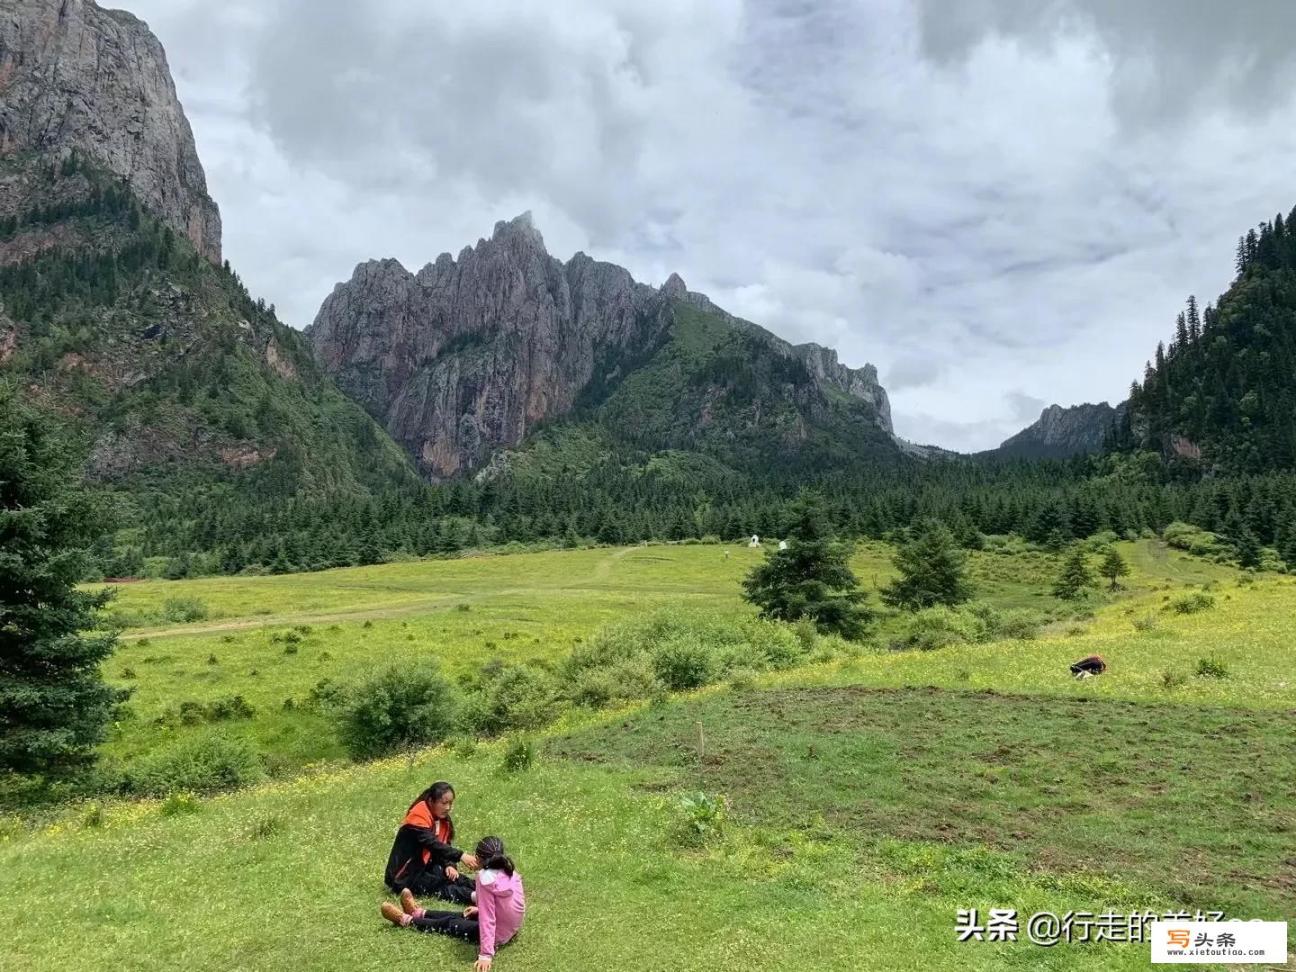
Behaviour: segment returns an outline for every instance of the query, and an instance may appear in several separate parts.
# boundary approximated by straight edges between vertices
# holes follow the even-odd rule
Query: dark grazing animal
[[[1091,655],[1080,660],[1070,666],[1070,670],[1075,677],[1080,678],[1099,675],[1106,671],[1107,666],[1103,658],[1098,655]]]

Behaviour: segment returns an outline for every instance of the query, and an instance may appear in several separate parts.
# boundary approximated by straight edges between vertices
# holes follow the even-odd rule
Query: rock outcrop
[[[0,7],[0,157],[27,152],[59,158],[75,150],[128,181],[139,201],[213,262],[221,260],[221,224],[218,209],[207,193],[206,181],[188,121],[179,102],[163,48],[144,23],[127,12],[102,9],[91,0],[5,0]]]
[[[1100,451],[1106,436],[1123,415],[1127,406],[1124,402],[1114,408],[1106,402],[1096,404],[1087,403],[1066,408],[1055,404],[1044,409],[1039,419],[1030,426],[1006,440],[990,454],[1007,458],[1063,458]]]
[[[447,479],[482,467],[498,449],[517,446],[538,424],[600,399],[670,339],[676,304],[684,303],[711,312],[764,341],[779,355],[800,360],[818,384],[875,406],[879,426],[890,432],[889,406],[872,365],[855,371],[839,364],[835,352],[812,345],[794,347],[752,324],[725,314],[673,274],[660,289],[637,283],[625,269],[578,253],[565,264],[549,255],[528,213],[511,221],[497,223],[491,238],[461,251],[457,259],[446,253],[414,275],[393,259],[360,264],[349,282],[337,285],[308,331],[325,370],[413,455],[430,479]]]

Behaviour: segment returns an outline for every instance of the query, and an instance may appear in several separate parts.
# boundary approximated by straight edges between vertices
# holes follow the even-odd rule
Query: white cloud
[[[1108,0],[985,0],[957,5],[931,0],[820,1],[740,0],[575,0],[542,6],[496,0],[442,6],[407,0],[230,0],[216,7],[193,0],[126,0],[163,38],[225,221],[227,254],[253,289],[275,302],[289,323],[305,326],[330,288],[361,260],[392,255],[413,268],[488,234],[494,222],[530,208],[555,256],[582,249],[656,284],[674,270],[720,304],[789,338],[835,345],[849,364],[873,361],[891,383],[897,431],[909,438],[964,449],[991,447],[1023,425],[1017,401],[1119,401],[1190,291],[1209,301],[1228,283],[1233,240],[1247,227],[1293,204],[1288,161],[1296,150],[1289,45],[1274,38],[1294,7],[1244,0],[1195,16],[1168,13],[1165,0],[1130,5]]]

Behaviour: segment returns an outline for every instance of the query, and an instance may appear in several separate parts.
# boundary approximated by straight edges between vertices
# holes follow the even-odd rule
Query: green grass
[[[792,827],[805,822],[807,810],[831,830],[866,844],[882,838],[981,845],[1008,853],[1021,866],[1062,873],[1079,871],[1138,881],[1187,906],[1278,918],[1296,907],[1296,861],[1284,860],[1296,825],[1296,749],[1291,746],[1296,720],[1291,713],[1133,703],[1092,698],[1061,699],[933,689],[869,689],[854,686],[715,693],[555,741],[552,752],[581,761],[670,768],[674,779],[731,796],[744,821],[759,827]]]
[[[453,778],[461,789],[456,814],[465,843],[492,831],[508,840],[527,882],[531,913],[524,936],[500,955],[499,969],[728,969],[777,966],[817,969],[1145,969],[1147,946],[955,943],[956,909],[1006,907],[1035,911],[1221,908],[1240,917],[1290,918],[1296,898],[1294,722],[1296,690],[1289,620],[1296,611],[1296,579],[1268,575],[1244,584],[1237,572],[1148,542],[1121,545],[1134,570],[1121,591],[1065,606],[1047,594],[1058,558],[1042,552],[972,556],[977,595],[997,607],[1034,610],[1054,618],[1037,639],[894,653],[881,648],[906,620],[885,611],[873,647],[834,660],[617,713],[573,715],[534,739],[538,763],[522,774],[499,769],[508,741],[478,745],[473,756],[439,749],[365,766],[346,765],[329,717],[282,706],[325,678],[348,683],[390,663],[435,656],[451,674],[471,671],[491,659],[555,659],[607,622],[678,603],[721,616],[748,617],[737,583],[762,554],[739,547],[675,545],[467,558],[289,576],[125,585],[114,609],[140,625],[128,630],[108,675],[137,690],[106,754],[128,760],[191,730],[154,726],[156,715],[177,704],[243,694],[257,714],[227,728],[255,739],[280,779],[171,814],[152,801],[69,806],[26,818],[0,818],[0,918],[11,931],[0,951],[0,967],[380,969],[416,963],[469,967],[470,948],[385,927],[376,914],[388,841],[410,797],[435,777]],[[679,794],[699,789],[729,800],[733,817],[723,840],[699,850],[677,844]],[[869,589],[890,579],[890,548],[862,545],[854,568]],[[171,596],[203,600],[209,617],[185,626],[159,624],[162,605]],[[1108,658],[1109,674],[1078,683],[1066,665],[1095,650]],[[1207,586],[1215,605],[1196,614],[1176,613],[1172,599]],[[1201,657],[1222,661],[1227,678],[1195,676]]]
[[[96,829],[70,824],[0,845],[0,919],[9,930],[1,957],[6,967],[38,970],[83,967],[146,970],[177,968],[375,970],[409,966],[470,967],[469,946],[395,930],[378,918],[382,862],[406,801],[433,777],[449,777],[461,786],[456,816],[464,833],[500,832],[514,851],[528,889],[529,921],[518,942],[502,951],[496,966],[509,969],[725,970],[780,965],[813,969],[1050,968],[1140,968],[1147,957],[1138,947],[1046,951],[1024,944],[955,944],[952,932],[956,908],[1009,901],[1029,909],[1089,909],[1151,900],[1133,885],[1043,881],[991,855],[941,856],[939,848],[896,844],[889,859],[869,860],[847,842],[797,830],[732,833],[727,843],[705,851],[682,851],[673,843],[671,802],[655,792],[661,781],[650,773],[547,762],[522,775],[498,776],[498,746],[468,761],[437,754],[305,779],[213,800],[195,812],[166,817],[150,804],[109,811]]]

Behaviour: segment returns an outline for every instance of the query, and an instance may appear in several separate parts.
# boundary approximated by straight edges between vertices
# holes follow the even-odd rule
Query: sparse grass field
[[[1147,969],[1147,945],[955,942],[957,908],[1048,910],[1221,909],[1240,918],[1296,919],[1296,579],[1270,575],[1242,584],[1236,572],[1145,542],[1121,546],[1134,569],[1122,592],[1063,607],[1046,594],[1057,562],[1047,554],[974,555],[978,596],[1000,607],[1041,609],[1056,618],[1039,638],[896,653],[883,648],[904,619],[884,617],[874,647],[843,658],[612,713],[577,714],[539,737],[537,764],[520,774],[500,770],[504,742],[432,750],[363,766],[346,766],[329,719],[294,707],[320,680],[355,681],[390,663],[433,655],[451,672],[469,671],[493,658],[558,658],[608,621],[682,601],[718,615],[749,616],[737,586],[760,552],[700,545],[574,551],[399,564],[296,576],[128,584],[113,609],[132,622],[108,675],[137,691],[106,753],[125,760],[195,729],[155,726],[153,719],[178,702],[244,695],[255,714],[226,725],[267,751],[280,779],[172,814],[154,800],[68,807],[38,821],[0,817],[0,969],[386,969],[416,964],[470,968],[470,947],[394,930],[377,919],[382,867],[393,830],[410,798],[433,777],[453,778],[461,789],[456,818],[465,840],[498,831],[515,849],[532,907],[525,932],[495,963],[500,970],[816,969]],[[723,837],[702,848],[680,846],[679,794],[696,789],[728,798],[732,815]],[[889,548],[862,546],[854,566],[867,588],[889,579]],[[200,599],[208,617],[182,626],[161,620],[166,600]],[[1109,660],[1110,674],[1077,683],[1066,664],[1096,650]],[[1180,614],[1175,599],[1207,587],[1213,606]],[[1203,658],[1221,664],[1225,678],[1195,674]]]

